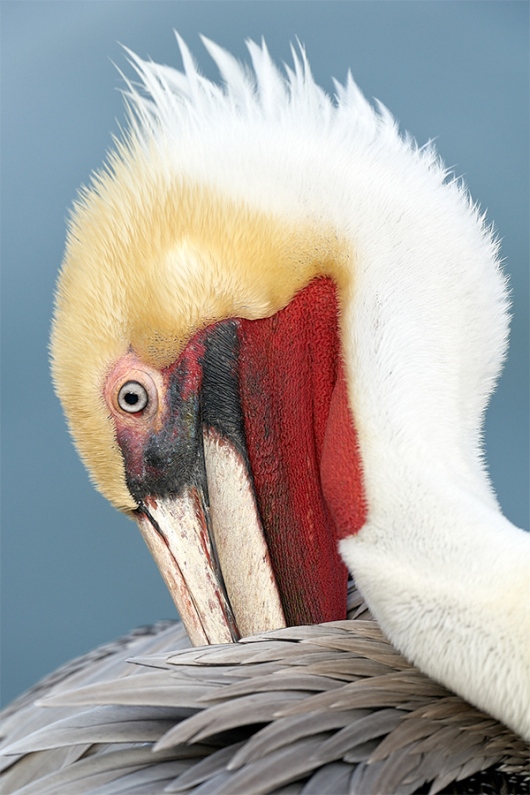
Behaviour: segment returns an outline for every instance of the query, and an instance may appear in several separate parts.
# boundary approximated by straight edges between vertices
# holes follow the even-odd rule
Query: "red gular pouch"
[[[353,418],[350,410],[339,336],[338,304],[335,284],[330,278],[317,278],[297,294],[285,308],[268,319],[240,321],[239,380],[247,450],[261,518],[288,625],[319,623],[346,618],[347,569],[338,553],[338,541],[357,532],[364,524],[366,513],[361,464]]]

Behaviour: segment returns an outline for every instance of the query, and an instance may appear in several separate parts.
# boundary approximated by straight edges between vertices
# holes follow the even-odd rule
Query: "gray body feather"
[[[2,793],[22,795],[157,795],[163,793],[191,793],[209,795],[260,795],[266,793],[312,795],[447,793],[530,793],[530,746],[513,732],[423,675],[388,643],[366,609],[358,592],[350,589],[350,620],[315,626],[287,628],[251,638],[234,645],[191,648],[181,624],[161,624],[129,635],[61,668],[7,708],[0,722]]]

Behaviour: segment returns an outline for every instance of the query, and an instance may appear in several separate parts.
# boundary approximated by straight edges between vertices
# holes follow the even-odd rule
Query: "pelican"
[[[168,587],[195,649],[189,651],[182,629],[166,625],[126,638],[60,670],[5,712],[5,791],[18,793],[293,792],[412,792],[431,781],[433,793],[494,765],[527,782],[530,732],[530,537],[502,516],[485,469],[481,446],[482,417],[505,354],[508,325],[506,284],[499,265],[498,243],[461,183],[449,177],[432,146],[421,148],[400,133],[388,110],[369,106],[350,76],[333,101],[315,84],[303,49],[293,50],[293,66],[280,75],[264,46],[249,43],[252,73],[210,40],[202,40],[223,76],[222,87],[203,78],[182,39],[183,72],[129,55],[141,84],[126,83],[130,126],[106,165],[82,192],[73,216],[57,293],[52,339],[53,376],[74,440],[96,486],[119,509],[135,519]],[[356,621],[347,621],[349,574],[362,594],[350,589]]]

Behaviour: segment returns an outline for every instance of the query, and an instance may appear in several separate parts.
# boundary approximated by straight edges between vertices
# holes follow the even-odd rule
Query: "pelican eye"
[[[121,409],[128,413],[137,413],[143,411],[146,407],[148,403],[148,395],[147,391],[143,385],[136,381],[127,381],[121,388],[118,394],[118,404]]]

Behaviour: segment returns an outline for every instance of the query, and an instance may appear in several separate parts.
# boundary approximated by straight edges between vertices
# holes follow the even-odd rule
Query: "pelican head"
[[[53,375],[76,445],[97,487],[117,508],[136,519],[195,644],[220,643],[280,626],[344,619],[348,568],[388,637],[419,668],[530,738],[530,538],[503,518],[485,472],[481,448],[482,417],[505,353],[508,326],[506,290],[495,239],[460,183],[449,178],[432,147],[420,148],[401,135],[386,108],[372,109],[350,78],[333,101],[315,84],[303,51],[293,53],[294,66],[281,76],[264,47],[249,43],[252,73],[210,41],[203,41],[223,76],[223,87],[202,77],[182,40],[183,73],[130,55],[142,86],[128,85],[129,128],[106,164],[82,193],[73,213],[58,290],[52,338]]]

